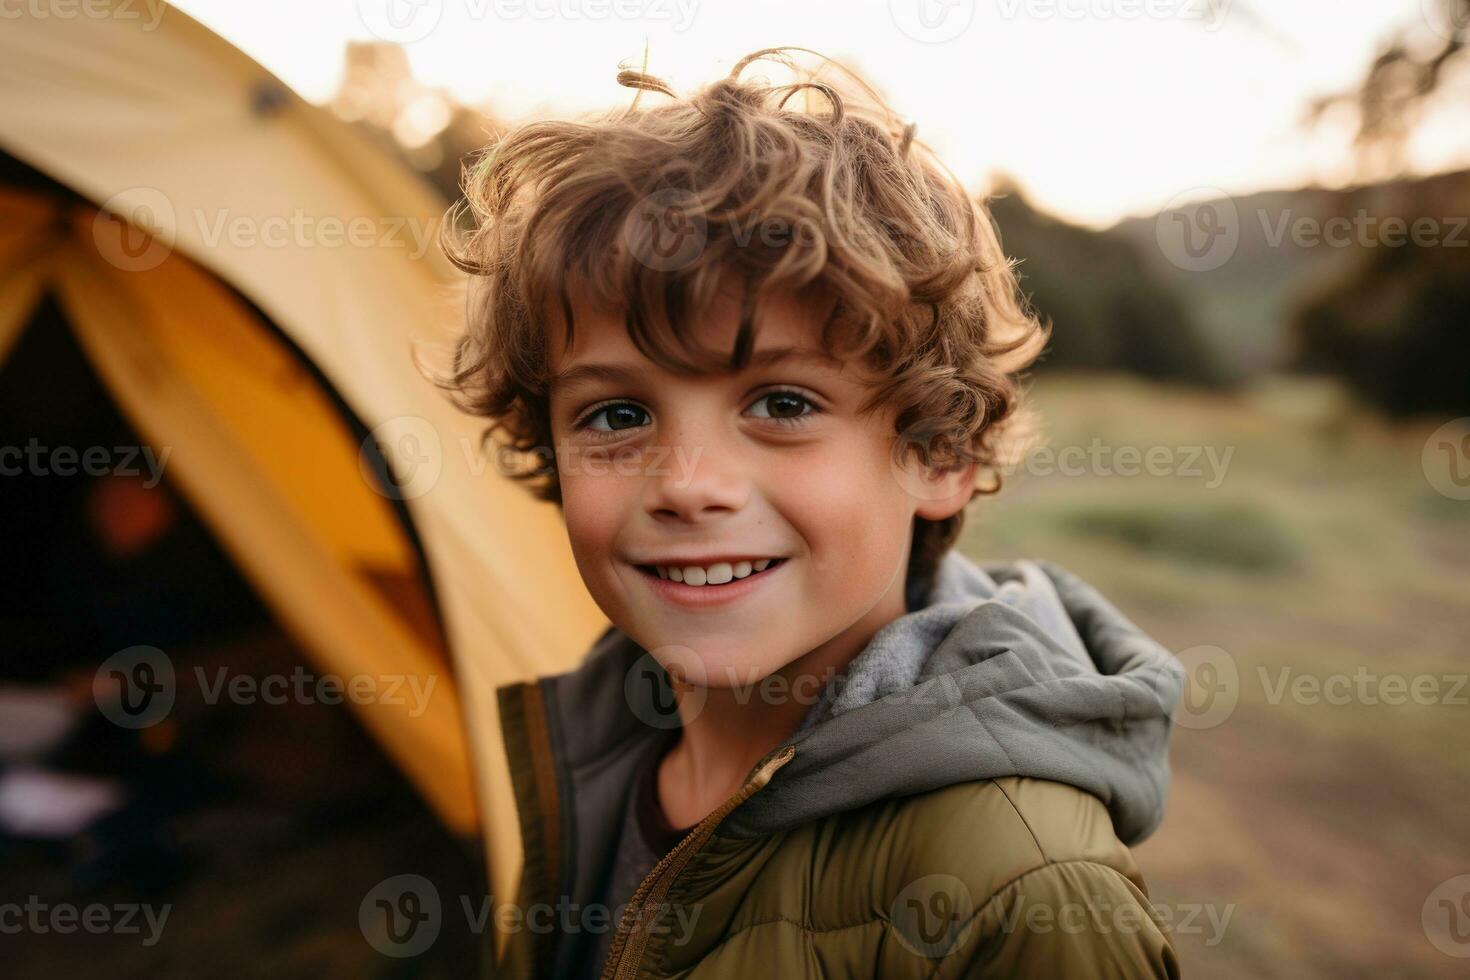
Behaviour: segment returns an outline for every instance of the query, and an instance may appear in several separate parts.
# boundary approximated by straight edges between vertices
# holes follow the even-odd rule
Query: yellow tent
[[[0,31],[0,151],[49,180],[0,182],[0,361],[44,295],[55,295],[81,347],[129,422],[152,446],[173,448],[168,464],[176,485],[321,670],[340,675],[435,675],[432,709],[413,717],[411,703],[360,706],[364,723],[452,829],[467,837],[482,833],[495,895],[506,896],[520,869],[520,843],[494,702],[495,686],[573,664],[606,624],[576,573],[558,514],[501,476],[477,446],[482,421],[461,415],[411,364],[411,346],[441,343],[461,329],[463,283],[432,245],[445,204],[400,164],[340,120],[298,98],[251,59],[171,7],[154,24],[143,5],[120,3],[99,14],[96,3],[68,18],[21,15]],[[382,479],[373,464],[385,456],[394,476]]]

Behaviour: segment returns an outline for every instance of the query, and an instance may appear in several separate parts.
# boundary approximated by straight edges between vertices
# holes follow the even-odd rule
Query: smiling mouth
[[[726,586],[736,584],[765,575],[786,562],[787,558],[773,558],[763,568],[757,569],[752,566],[745,575],[738,574],[747,563],[742,562],[729,569],[730,577],[716,583],[708,581],[708,572],[716,572],[716,577],[722,577],[717,565],[708,569],[698,568],[699,575],[690,576],[685,574],[686,570],[665,568],[662,573],[659,567],[654,565],[634,564],[635,568],[644,575],[657,580],[684,584],[692,588],[719,590]]]

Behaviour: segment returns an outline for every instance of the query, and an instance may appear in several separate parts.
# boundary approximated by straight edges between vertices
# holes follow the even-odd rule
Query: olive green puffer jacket
[[[909,613],[883,629],[813,707],[800,731],[759,762],[740,791],[702,821],[649,873],[617,921],[604,978],[971,977],[1177,977],[1177,959],[1127,847],[1158,826],[1167,790],[1167,731],[1184,679],[1176,661],[1080,579],[1049,562],[979,565],[952,551],[928,590],[909,593]],[[634,680],[644,671],[667,681],[648,655],[611,628],[580,668],[560,677],[500,689],[500,708],[526,851],[517,907],[557,909],[550,928],[514,930],[497,970],[501,977],[560,977],[576,974],[597,948],[598,931],[614,926],[599,905],[633,778],[667,744],[666,691]]]

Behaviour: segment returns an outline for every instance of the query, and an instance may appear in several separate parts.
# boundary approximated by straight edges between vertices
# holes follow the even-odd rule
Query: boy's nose
[[[751,482],[748,464],[735,453],[708,439],[683,439],[660,446],[658,452],[649,455],[663,457],[648,461],[644,487],[644,505],[648,513],[658,520],[694,523],[737,512],[745,506],[749,498]]]

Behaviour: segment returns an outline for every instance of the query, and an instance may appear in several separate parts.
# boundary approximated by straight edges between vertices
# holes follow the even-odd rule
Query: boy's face
[[[904,613],[905,574],[914,515],[943,518],[967,503],[972,472],[949,475],[914,497],[893,469],[894,421],[890,409],[858,415],[871,380],[858,365],[834,362],[820,347],[819,330],[825,310],[791,296],[762,303],[751,366],[741,372],[688,377],[667,372],[643,356],[627,336],[621,316],[574,305],[577,324],[574,349],[564,355],[561,335],[552,336],[550,410],[565,519],[578,569],[592,596],[613,623],[687,683],[711,688],[752,684],[814,651],[843,647],[837,669],[883,625]],[[739,327],[739,298],[728,288],[693,328],[703,345],[728,352]],[[697,585],[661,577],[657,566],[702,567],[709,578],[729,582]],[[598,373],[581,370],[593,364],[614,369]],[[753,564],[769,558],[773,563],[756,572]],[[766,361],[779,350],[798,352]]]

